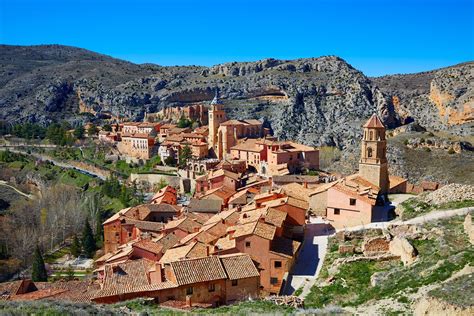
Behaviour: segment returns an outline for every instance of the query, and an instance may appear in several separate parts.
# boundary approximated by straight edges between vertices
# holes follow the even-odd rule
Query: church
[[[387,212],[386,203],[390,185],[386,152],[387,145],[385,135],[385,127],[379,117],[374,113],[370,118],[363,126],[363,137],[361,143],[361,156],[359,162],[359,172],[355,174],[340,179],[330,184],[326,185],[327,206],[325,211],[327,220],[337,229],[347,227],[362,225],[387,219]]]
[[[217,89],[214,99],[211,101],[208,118],[209,122],[209,135],[208,140],[210,152],[213,151],[216,157],[221,160],[225,159],[230,152],[231,147],[237,145],[239,139],[248,138],[256,139],[266,135],[267,131],[263,129],[263,123],[256,119],[242,120],[227,120],[222,101],[219,98],[219,93]]]

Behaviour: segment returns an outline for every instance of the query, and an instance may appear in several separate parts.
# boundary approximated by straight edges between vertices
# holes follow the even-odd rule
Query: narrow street
[[[305,235],[303,243],[297,259],[292,271],[289,275],[287,280],[287,284],[284,289],[282,294],[291,295],[296,290],[303,287],[303,291],[300,296],[303,297],[307,294],[317,278],[326,254],[328,241],[328,237],[333,231],[329,230],[330,226],[322,220],[311,216],[309,223],[306,224]]]

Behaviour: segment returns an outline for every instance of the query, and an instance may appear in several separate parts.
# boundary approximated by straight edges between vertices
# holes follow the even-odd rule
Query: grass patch
[[[440,210],[458,209],[466,207],[474,207],[474,200],[453,201],[437,205],[427,203],[420,200],[416,197],[408,199],[400,204],[403,210],[401,218],[403,220],[411,219],[412,218],[426,214],[433,211]]]
[[[461,277],[455,279],[445,283],[442,287],[436,289],[429,292],[428,295],[432,297],[441,299],[444,301],[454,305],[464,307],[472,305],[472,293],[474,293],[474,275],[472,272],[471,274]]]
[[[45,255],[44,257],[44,261],[47,263],[51,263],[50,264],[55,262],[59,259],[63,257],[65,255],[70,254],[70,246],[66,246],[53,253]]]
[[[439,228],[444,232],[442,236],[424,240],[418,239],[410,241],[418,252],[418,260],[410,266],[403,266],[400,261],[382,262],[376,262],[360,261],[342,265],[336,274],[333,283],[327,286],[314,286],[304,302],[307,307],[323,307],[328,305],[351,306],[359,305],[374,299],[392,298],[404,301],[403,293],[413,293],[423,286],[443,281],[451,277],[453,273],[462,269],[465,265],[474,262],[474,249],[463,230],[463,215],[423,225],[428,230],[435,227]],[[319,279],[328,277],[328,267],[332,266],[335,259],[339,257],[337,253],[329,252],[326,257]],[[375,287],[370,286],[370,277],[375,272],[381,272],[385,274],[379,285]],[[335,238],[331,238],[330,243],[334,242]]]
[[[260,300],[253,301],[249,301],[241,302],[233,305],[223,306],[218,308],[208,309],[202,309],[193,311],[193,313],[206,314],[215,314],[238,315],[263,314],[271,314],[288,315],[293,313],[295,309],[290,307],[284,306],[279,306],[271,302]]]

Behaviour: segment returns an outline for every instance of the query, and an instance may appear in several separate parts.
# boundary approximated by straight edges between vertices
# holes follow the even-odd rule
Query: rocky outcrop
[[[470,127],[474,122],[474,63],[470,62],[432,71],[415,74],[386,76],[372,79],[385,95],[389,96],[402,122],[407,123],[414,120],[421,125],[432,130],[441,130],[448,131],[457,135],[467,135],[471,134]]]
[[[1,45],[0,50],[0,119],[46,123],[55,120],[67,119],[73,124],[92,117],[117,119],[123,117],[134,120],[143,118],[145,113],[157,112],[165,107],[181,106],[210,101],[217,86],[220,90],[229,117],[238,119],[251,118],[261,119],[281,138],[292,139],[310,145],[333,145],[344,149],[357,147],[361,136],[360,126],[374,111],[380,115],[387,126],[394,127],[414,121],[425,127],[452,129],[458,134],[470,122],[469,110],[472,105],[472,64],[466,64],[418,75],[381,77],[370,79],[340,58],[333,56],[292,60],[266,59],[254,62],[232,62],[209,67],[192,66],[180,67],[163,67],[151,64],[137,65],[88,51],[64,46],[39,46],[25,47]],[[436,104],[446,109],[447,120],[440,119],[439,111]]]
[[[460,201],[467,200],[474,200],[474,185],[466,185],[453,183],[445,186],[439,189],[424,196],[420,196],[421,200],[427,203],[438,205],[450,202]]]
[[[437,149],[445,150],[451,153],[461,153],[461,151],[474,151],[474,148],[469,142],[453,141],[445,139],[441,139],[433,137],[434,138],[424,138],[416,137],[407,139],[406,146],[410,148]]]
[[[416,252],[415,248],[411,245],[409,241],[405,238],[396,236],[389,244],[389,252],[395,256],[399,256],[404,265],[409,265],[413,263],[415,261],[416,257]]]

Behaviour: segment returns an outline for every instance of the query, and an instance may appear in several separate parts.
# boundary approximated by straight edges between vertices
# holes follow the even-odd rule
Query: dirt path
[[[33,199],[34,197],[33,195],[25,193],[21,191],[15,187],[11,185],[9,185],[6,181],[0,180],[0,185],[8,187],[12,189],[19,194],[29,199]]]

